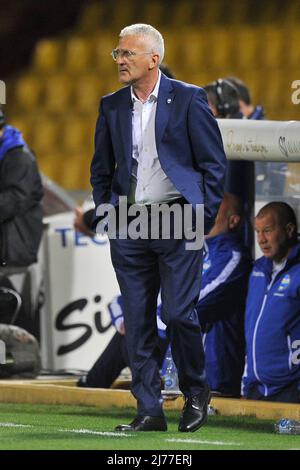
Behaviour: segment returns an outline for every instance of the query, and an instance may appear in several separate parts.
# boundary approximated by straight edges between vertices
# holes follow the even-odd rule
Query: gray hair
[[[164,40],[162,34],[156,29],[152,26],[147,24],[137,23],[139,24],[134,24],[126,27],[121,30],[119,37],[121,38],[125,36],[145,36],[151,39],[152,47],[152,51],[159,54],[159,66],[162,62],[164,57]]]

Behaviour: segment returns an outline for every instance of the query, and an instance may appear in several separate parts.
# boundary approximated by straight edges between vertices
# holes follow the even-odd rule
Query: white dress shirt
[[[129,203],[148,204],[166,202],[180,197],[181,195],[167,176],[161,167],[157,152],[155,134],[155,120],[159,87],[161,76],[160,70],[158,78],[155,88],[148,98],[144,103],[139,100],[134,93],[132,86],[131,89],[131,95],[133,104],[132,123],[132,141],[133,143],[131,184],[128,199]]]

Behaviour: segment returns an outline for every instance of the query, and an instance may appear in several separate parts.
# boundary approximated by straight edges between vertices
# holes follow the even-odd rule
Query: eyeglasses
[[[124,58],[129,60],[133,58],[134,56],[150,54],[154,53],[152,52],[143,52],[139,53],[129,50],[114,49],[113,51],[112,49],[111,55],[114,61],[116,61],[119,57]]]

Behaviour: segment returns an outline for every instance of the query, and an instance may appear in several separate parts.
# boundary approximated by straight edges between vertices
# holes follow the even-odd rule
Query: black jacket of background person
[[[43,216],[41,202],[43,191],[42,183],[35,159],[33,155],[25,145],[10,149],[4,156],[0,162],[0,267],[11,266],[27,266],[36,261],[43,228],[42,218]]]

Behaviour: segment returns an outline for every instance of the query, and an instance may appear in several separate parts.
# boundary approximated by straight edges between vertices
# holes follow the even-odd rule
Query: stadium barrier
[[[218,122],[222,136],[226,155],[229,160],[242,160],[263,161],[268,162],[273,161],[290,163],[293,162],[300,162],[300,121],[278,121],[258,120],[236,119],[218,119]]]

